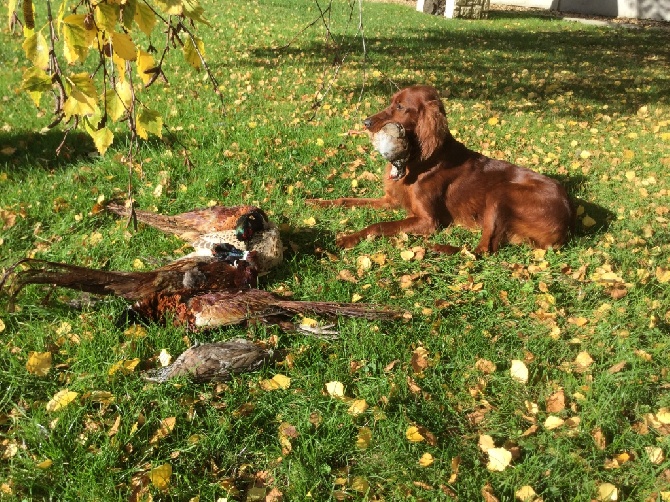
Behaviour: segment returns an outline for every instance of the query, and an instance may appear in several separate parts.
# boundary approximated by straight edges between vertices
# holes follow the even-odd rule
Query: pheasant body
[[[134,214],[138,221],[185,240],[194,248],[194,252],[185,257],[209,255],[212,247],[218,244],[227,243],[243,251],[257,251],[257,267],[261,274],[280,264],[283,258],[283,246],[278,228],[269,221],[264,211],[257,207],[248,205],[236,206],[223,206],[217,205],[207,208],[199,209],[170,216],[134,209]],[[107,209],[116,214],[127,217],[131,216],[131,209],[121,204],[112,202],[107,205]]]
[[[226,381],[236,374],[258,370],[264,364],[273,360],[277,357],[277,353],[271,350],[267,350],[245,339],[234,339],[226,342],[211,343],[193,346],[180,355],[173,363],[165,367],[148,371],[143,376],[145,380],[158,383],[162,383],[169,379],[184,376],[191,378],[194,382]]]

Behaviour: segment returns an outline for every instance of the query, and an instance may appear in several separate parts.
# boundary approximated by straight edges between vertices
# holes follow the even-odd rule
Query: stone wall
[[[417,10],[421,12],[437,15],[443,15],[448,18],[458,18],[481,19],[487,17],[490,3],[490,0],[417,0]]]
[[[493,4],[543,8],[565,13],[579,13],[605,16],[670,21],[670,0],[491,0]]]

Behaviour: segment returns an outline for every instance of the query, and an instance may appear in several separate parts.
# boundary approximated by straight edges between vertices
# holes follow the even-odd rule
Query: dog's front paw
[[[360,237],[355,234],[350,234],[348,235],[341,235],[337,237],[336,242],[336,246],[347,249],[352,248],[360,241]]]

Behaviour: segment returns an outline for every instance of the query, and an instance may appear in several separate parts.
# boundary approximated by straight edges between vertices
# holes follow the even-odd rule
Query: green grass
[[[670,406],[670,288],[658,271],[670,269],[668,168],[670,164],[670,53],[666,31],[595,28],[530,14],[495,12],[487,21],[451,21],[419,14],[407,6],[364,2],[366,55],[343,1],[334,5],[331,30],[339,47],[328,41],[320,23],[298,35],[318,14],[310,0],[203,3],[213,26],[198,28],[223,94],[224,111],[205,76],[189,69],[179,54],[171,55],[170,85],[143,92],[141,98],[165,116],[172,148],[155,139],[141,145],[132,177],[139,206],[171,214],[217,201],[224,204],[259,203],[283,226],[288,258],[282,266],[263,279],[263,288],[291,290],[295,298],[348,301],[355,295],[411,313],[397,324],[339,319],[339,339],[332,342],[260,328],[234,328],[196,335],[165,327],[148,325],[146,335],[133,340],[114,324],[125,304],[112,299],[78,312],[65,305],[76,293],[59,289],[44,306],[45,288],[31,287],[19,296],[17,313],[0,312],[5,327],[0,340],[0,499],[127,500],[149,469],[168,463],[174,471],[167,491],[146,485],[155,500],[256,500],[253,485],[281,490],[286,500],[446,500],[452,492],[461,500],[479,500],[486,484],[500,500],[514,500],[517,489],[529,484],[543,500],[590,501],[605,481],[618,487],[620,500],[657,500],[670,489],[669,462],[651,463],[644,448],[659,447],[670,457],[667,431],[641,425],[648,414]],[[496,255],[474,260],[464,255],[402,261],[400,251],[427,243],[421,238],[373,240],[344,252],[334,246],[335,233],[402,215],[391,211],[316,209],[303,204],[306,198],[381,194],[380,182],[353,179],[368,171],[380,176],[384,165],[364,137],[344,135],[385,104],[396,86],[428,82],[442,91],[454,135],[472,148],[527,166],[563,181],[583,211],[570,244],[541,258],[525,247],[506,247]],[[119,127],[116,142],[103,159],[88,155],[94,148],[85,136],[70,136],[61,157],[54,156],[62,132],[37,133],[50,121],[48,96],[38,111],[26,95],[17,91],[26,62],[19,37],[0,32],[0,148],[15,147],[0,154],[0,266],[27,256],[111,269],[131,269],[137,257],[149,267],[169,260],[183,244],[148,227],[133,233],[112,215],[92,212],[97,199],[123,197],[127,186],[127,134]],[[245,337],[276,341],[293,356],[292,366],[267,367],[223,385],[182,383],[148,386],[137,376],[164,347],[175,357],[188,346],[185,336],[203,341]],[[486,433],[500,446],[516,445],[521,455],[503,472],[489,472],[477,440]],[[577,427],[545,428],[547,398],[563,388],[567,407],[553,415],[581,419]],[[329,397],[323,389],[330,380],[343,382],[347,397],[365,400],[371,407],[357,418],[348,413],[349,404]],[[53,366],[47,378],[29,374],[25,363],[32,352],[53,352]],[[456,227],[428,240],[474,247],[479,236]],[[596,279],[606,265],[623,280],[626,296],[614,298]],[[45,404],[64,387],[80,394],[64,410],[48,413]],[[292,378],[289,390],[263,391],[258,383],[280,372]],[[436,437],[432,442],[409,443],[404,434],[411,424],[423,426]],[[131,375],[107,375],[114,362],[137,357],[142,361]],[[430,365],[419,375],[412,370],[411,355],[419,345],[427,349]],[[283,421],[297,428],[291,451],[283,453],[278,430]],[[385,253],[387,262],[357,273],[357,257]],[[516,358],[530,369],[527,385],[512,380],[509,369]],[[177,417],[172,433],[152,443],[162,419]],[[356,447],[357,433],[365,425],[373,435],[367,450]],[[573,364],[580,351],[589,353],[594,362],[582,373]],[[113,403],[97,403],[86,394],[97,390],[113,393]],[[497,370],[487,375],[474,366],[480,358],[495,362]],[[320,108],[311,107],[323,83],[329,89]],[[187,168],[176,139],[188,148],[194,168]],[[614,469],[605,465],[623,452],[631,459]],[[461,458],[457,477],[450,483],[452,458]],[[426,452],[436,461],[426,468],[417,463]],[[347,269],[358,283],[337,279]],[[593,438],[599,429],[605,438],[604,448]],[[331,63],[346,54],[339,73]],[[627,364],[618,372],[607,371],[622,360]],[[422,389],[413,393],[408,376]],[[537,432],[523,435],[535,421]],[[276,50],[297,35],[290,47]],[[596,225],[581,223],[587,214]],[[403,288],[403,275],[414,279]]]

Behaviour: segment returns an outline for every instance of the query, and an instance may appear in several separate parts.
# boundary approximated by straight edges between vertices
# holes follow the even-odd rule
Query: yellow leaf
[[[54,395],[51,400],[47,403],[46,408],[48,412],[54,412],[59,410],[65,407],[71,403],[78,396],[77,392],[70,391],[65,388]]]
[[[559,417],[551,415],[545,420],[544,427],[548,430],[552,430],[557,428],[563,425],[564,421],[564,420]]]
[[[495,372],[497,368],[494,362],[484,359],[480,359],[476,361],[475,366],[476,369],[486,374],[491,374]]]
[[[352,296],[351,302],[354,303],[360,301],[363,297],[359,294],[358,293],[354,293]]]
[[[350,485],[351,489],[360,493],[367,493],[370,488],[369,482],[364,478],[360,476],[355,476]]]
[[[96,30],[87,30],[85,27],[85,21],[86,15],[82,14],[72,14],[63,18],[62,31],[64,43],[63,53],[68,64],[73,64],[78,61],[81,62],[85,60],[88,54],[88,48],[96,37]]]
[[[411,442],[420,442],[425,440],[425,438],[419,431],[418,427],[414,426],[409,426],[406,431],[406,438]]]
[[[162,349],[158,357],[160,363],[162,367],[166,367],[170,364],[172,360],[172,356],[170,354],[166,349]]]
[[[520,487],[515,493],[516,498],[521,502],[530,502],[535,501],[536,493],[532,487],[528,485]]]
[[[582,223],[584,227],[588,228],[593,226],[598,222],[591,217],[587,215],[582,219]]]
[[[411,260],[414,256],[415,254],[413,251],[409,250],[405,250],[400,253],[402,260],[407,261]]]
[[[183,50],[184,56],[188,64],[197,69],[200,69],[202,64],[201,57],[205,57],[205,51],[204,44],[200,38],[187,36],[184,42]]]
[[[95,19],[97,27],[110,33],[113,32],[119,17],[119,6],[108,2],[99,2],[95,7]]]
[[[113,375],[118,372],[127,375],[132,373],[137,365],[139,364],[140,360],[139,358],[135,358],[130,360],[121,360],[113,364],[108,371],[108,375]]]
[[[656,267],[655,274],[657,280],[661,283],[666,283],[670,282],[670,269],[666,269],[661,267]]]
[[[138,340],[147,336],[147,331],[145,327],[137,324],[133,324],[125,330],[124,330],[123,334],[127,337],[133,339]]]
[[[488,124],[492,126],[498,124],[499,120],[498,117],[492,117],[488,119]]]
[[[4,331],[6,327],[4,322],[1,318],[0,320],[0,333]]]
[[[47,459],[37,464],[36,467],[39,469],[45,470],[49,468],[53,465],[53,461],[51,459]]]
[[[367,410],[368,406],[367,402],[363,399],[354,400],[348,410],[348,413],[353,416],[357,416],[363,413]]]
[[[114,53],[125,61],[135,61],[137,57],[137,48],[128,34],[114,31],[111,35]]]
[[[21,87],[24,91],[28,92],[35,105],[39,107],[40,99],[42,93],[50,90],[52,85],[51,77],[44,71],[34,66],[24,72]]]
[[[333,381],[326,383],[326,390],[329,396],[340,399],[344,397],[344,387],[342,383],[338,381]]]
[[[279,389],[287,390],[290,386],[290,378],[284,375],[278,374],[271,379],[262,380],[259,384],[263,390],[267,391],[271,391]]]
[[[113,143],[114,135],[110,129],[106,127],[104,127],[96,131],[90,130],[89,134],[92,138],[97,149],[100,155],[104,155],[109,146]]]
[[[584,370],[588,368],[593,362],[593,360],[590,355],[586,351],[582,351],[576,356],[575,361],[575,365],[580,369]]]
[[[36,352],[30,352],[28,360],[26,364],[26,368],[29,373],[39,376],[46,376],[48,373],[52,365],[52,352],[46,352],[40,353]]]
[[[618,500],[618,490],[615,485],[608,483],[603,483],[598,486],[597,493],[597,499],[599,502],[616,501]]]
[[[66,79],[70,93],[64,105],[64,111],[67,117],[74,115],[93,115],[99,111],[97,104],[98,97],[94,82],[87,73],[78,73],[70,76]]]
[[[303,222],[306,226],[311,227],[315,226],[316,225],[316,221],[314,217],[310,217],[305,219],[304,218]]]
[[[49,47],[45,38],[41,32],[37,32],[23,41],[23,48],[28,59],[31,60],[36,67],[43,70],[47,70],[49,63]]]
[[[110,119],[115,122],[124,116],[126,111],[124,104],[119,97],[115,89],[107,89],[105,93],[104,99],[104,103],[105,109]]]
[[[144,264],[139,258],[135,258],[133,262],[133,265],[132,265],[134,269],[140,269],[144,268],[145,265]]]
[[[356,442],[356,446],[360,449],[365,449],[369,447],[371,443],[372,435],[370,428],[364,426],[359,429]]]
[[[511,377],[515,380],[521,383],[526,384],[528,380],[529,374],[528,370],[525,364],[520,360],[512,360],[510,371]]]
[[[479,436],[478,445],[481,450],[486,453],[489,450],[495,447],[495,444],[493,438],[489,435],[484,434]]]
[[[170,480],[172,473],[172,468],[170,464],[164,464],[153,469],[149,473],[149,478],[151,482],[157,489],[162,490],[166,490],[170,485]]]
[[[419,465],[422,467],[427,467],[433,464],[434,460],[433,456],[429,453],[427,452],[423,454],[419,460]]]
[[[372,261],[369,256],[363,255],[364,256],[359,256],[356,261],[357,267],[364,270],[370,269],[372,265]]]
[[[137,61],[138,73],[143,83],[146,85],[150,82],[153,76],[153,73],[147,71],[155,68],[155,62],[153,57],[151,54],[140,49],[137,55]]]
[[[115,401],[115,397],[111,392],[107,391],[101,391],[97,390],[92,392],[88,396],[84,395],[83,397],[88,397],[91,401],[103,404],[110,404]]]
[[[162,137],[162,118],[159,113],[149,109],[143,109],[137,118],[136,126],[138,135],[143,139],[148,139],[148,133],[152,133],[158,137]]]
[[[137,2],[135,10],[134,19],[141,31],[145,33],[149,37],[156,23],[156,18],[154,12],[146,5],[142,2]]]
[[[645,447],[645,451],[650,462],[657,465],[662,464],[665,458],[663,450],[660,447],[652,446]]]
[[[158,429],[153,436],[149,441],[150,444],[155,444],[160,440],[166,437],[171,433],[175,426],[176,422],[176,417],[169,417],[162,420],[161,421]]]
[[[587,150],[583,150],[580,152],[580,156],[582,159],[586,159],[590,157],[591,156],[591,152]]]
[[[491,471],[497,472],[501,472],[505,470],[509,465],[512,459],[512,455],[511,452],[504,448],[492,448],[487,451],[489,457],[489,461],[487,465],[487,469]]]
[[[182,0],[183,4],[183,9],[184,13],[187,17],[192,19],[203,23],[209,25],[209,23],[203,16],[204,10],[199,4],[198,0]]]

